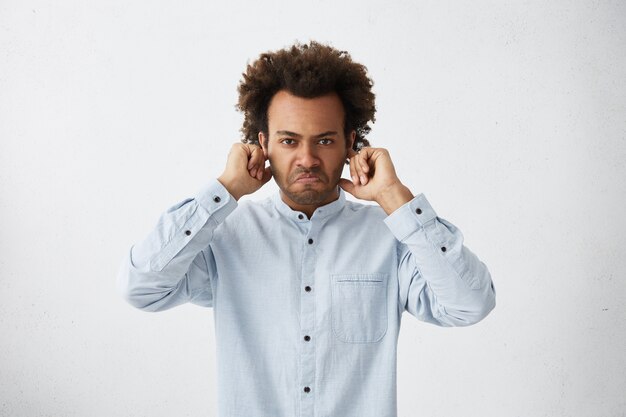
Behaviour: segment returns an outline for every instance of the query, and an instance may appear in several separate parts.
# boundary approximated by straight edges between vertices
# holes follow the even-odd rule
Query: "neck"
[[[283,202],[293,210],[300,211],[306,214],[306,216],[310,219],[317,208],[321,207],[330,203],[338,199],[339,197],[339,187],[337,186],[333,192],[325,199],[321,202],[318,202],[310,204],[303,204],[296,202],[291,199],[280,189],[280,196]]]

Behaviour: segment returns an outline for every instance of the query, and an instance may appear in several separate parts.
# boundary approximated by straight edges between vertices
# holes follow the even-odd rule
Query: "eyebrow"
[[[294,137],[301,137],[301,135],[290,131],[282,130],[276,131],[277,136],[278,135],[284,135]],[[314,136],[314,137],[318,138],[326,136],[336,135],[339,134],[335,131],[327,131],[325,132],[324,132]]]

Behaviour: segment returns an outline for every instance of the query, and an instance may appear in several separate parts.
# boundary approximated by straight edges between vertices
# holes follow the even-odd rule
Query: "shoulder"
[[[384,220],[387,216],[387,215],[381,207],[376,204],[347,200],[344,207],[336,218],[335,221],[343,227],[362,229],[364,225],[367,225],[366,229],[372,232],[384,234],[387,232]]]
[[[240,226],[244,223],[258,223],[262,221],[271,219],[275,216],[271,196],[260,200],[239,200],[237,207],[226,219],[224,223],[235,227]]]
[[[342,231],[354,241],[377,241],[374,245],[378,248],[386,248],[390,249],[395,246],[397,242],[391,233],[384,220],[387,218],[387,214],[379,205],[374,203],[353,201],[346,201],[344,208],[337,217],[328,224]]]
[[[378,204],[372,203],[365,203],[354,201],[348,200],[346,201],[345,210],[346,214],[353,216],[355,215],[367,218],[372,220],[377,219],[383,220],[388,216],[385,212]]]

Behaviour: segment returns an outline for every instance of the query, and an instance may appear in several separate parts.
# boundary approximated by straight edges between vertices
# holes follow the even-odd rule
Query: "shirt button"
[[[308,238],[308,243],[311,244],[313,244],[314,240],[310,238],[309,240]]]
[[[311,339],[309,335],[305,335],[307,336],[304,336],[304,340],[306,341],[310,341],[310,339]]]
[[[186,230],[185,233],[188,237],[191,233],[191,231],[190,230]]]
[[[421,214],[422,212],[423,211],[419,208],[417,208],[416,211],[417,214]]]
[[[310,387],[306,386],[308,387],[304,387],[304,392],[308,393],[311,390]]]
[[[310,292],[311,291],[311,287],[310,286],[306,286],[305,289],[306,292]]]
[[[299,214],[298,217],[299,219],[303,219],[304,218],[303,214]]]
[[[219,203],[221,200],[222,199],[218,196],[214,196],[213,201],[217,203]]]
[[[444,252],[446,252],[446,247],[441,247],[441,250]]]

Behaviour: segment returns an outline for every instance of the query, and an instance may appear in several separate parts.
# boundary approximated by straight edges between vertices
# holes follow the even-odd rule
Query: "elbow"
[[[485,269],[485,276],[482,281],[484,285],[478,285],[477,288],[471,291],[472,295],[468,299],[468,307],[463,312],[459,311],[459,322],[458,326],[467,326],[475,324],[481,321],[487,317],[495,307],[496,303],[496,292],[490,273]]]
[[[130,271],[122,266],[117,276],[116,287],[117,292],[126,302],[134,307],[142,310],[146,307],[143,299],[142,298],[133,287],[131,283]]]
[[[442,326],[466,327],[478,323],[487,317],[495,307],[496,303],[494,286],[491,282],[487,289],[480,294],[480,297],[472,297],[471,302],[465,304],[463,307],[459,306],[456,308],[444,307],[444,311],[439,320]]]
[[[119,270],[116,279],[116,291],[127,303],[136,308],[145,311],[155,311],[154,295],[148,294],[147,295],[146,290],[137,285],[140,280],[136,273],[132,269],[127,260],[125,260]]]
[[[166,292],[165,294],[148,293],[140,288],[134,288],[131,286],[118,286],[118,292],[125,301],[132,306],[140,310],[150,312],[156,312],[165,309],[162,301],[166,299],[170,292]]]
[[[467,325],[475,324],[481,321],[487,317],[495,307],[496,305],[495,289],[493,283],[494,282],[490,282],[488,287],[480,301],[476,304],[476,308],[468,321]]]
[[[157,277],[148,273],[142,272],[130,265],[127,259],[122,265],[118,273],[116,285],[118,294],[128,303],[139,310],[150,312],[159,312],[173,307],[183,302],[187,299],[188,289],[186,286],[186,280],[181,280],[178,286],[171,287],[167,285],[159,284]]]
[[[465,319],[461,325],[462,326],[467,326],[475,324],[481,321],[487,317],[495,307],[496,304],[495,299],[495,294],[492,296],[490,296],[483,300],[483,302],[478,305],[477,304],[477,308],[465,316]]]
[[[140,310],[146,311],[150,311],[149,306],[150,304],[146,302],[145,298],[141,296],[134,291],[127,287],[123,288],[118,288],[118,292],[125,301],[132,306]]]
[[[496,304],[496,293],[494,285],[490,279],[487,289],[483,298],[483,302],[481,304],[482,308],[479,309],[478,319],[474,322],[476,323],[482,320],[489,315],[491,311],[495,308]]]

